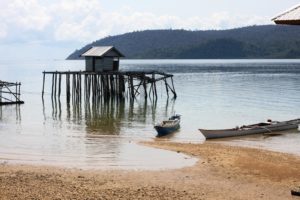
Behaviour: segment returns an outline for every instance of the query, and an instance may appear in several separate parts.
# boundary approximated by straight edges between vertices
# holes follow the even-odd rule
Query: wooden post
[[[152,76],[154,87],[154,93],[156,99],[157,97],[157,90],[155,77],[155,73],[153,73]]]
[[[42,93],[42,98],[44,96],[44,92],[45,80],[45,70],[43,73],[43,80]]]
[[[124,77],[122,74],[120,77],[120,97],[124,97],[125,93],[125,82]]]
[[[153,91],[153,85],[151,81],[151,85],[149,89],[149,96],[151,99],[151,90],[152,92],[153,93],[152,89]]]
[[[81,80],[81,71],[78,75],[78,79],[79,87],[78,86],[79,92],[79,102],[81,102],[81,97],[82,93],[81,89],[82,91]]]
[[[84,78],[84,99],[86,103],[87,100],[87,76],[85,73]]]
[[[134,99],[135,98],[134,89],[133,81],[133,77],[134,76],[130,75],[130,84],[131,98]]]
[[[107,97],[109,100],[110,96],[110,88],[109,79],[109,75],[106,75],[106,87]]]
[[[67,103],[70,103],[70,74],[66,74],[66,91]]]
[[[143,75],[143,85],[145,97],[146,100],[148,95],[147,93],[147,90],[146,77],[144,73]]]
[[[21,82],[19,82],[19,89],[18,94],[19,92],[18,98],[20,102],[21,99],[21,93],[20,89],[21,85]]]
[[[101,93],[101,98],[104,98],[105,95],[104,86],[105,88],[104,83],[104,77],[101,73],[100,78],[100,87],[101,85],[100,89]]]
[[[101,76],[99,75],[97,75],[97,100],[100,101],[101,97]]]
[[[1,106],[2,98],[2,86],[0,86],[0,104]],[[1,109],[1,111],[2,111],[2,110]]]
[[[114,79],[115,81],[114,82],[115,94],[113,95],[117,96],[118,94],[118,88],[119,90],[118,85],[119,85],[118,82],[118,76],[116,75],[114,75]]]
[[[114,75],[110,75],[110,81],[111,89],[111,93],[112,95],[110,96],[114,96],[115,94],[115,82]]]
[[[171,77],[172,86],[173,90],[172,92],[173,92],[175,100],[177,98],[177,94],[176,93],[173,81],[173,77]]]
[[[169,96],[169,91],[167,81],[168,80],[164,79],[166,89],[167,95],[168,98]]]
[[[53,72],[52,77],[52,87],[51,94],[53,98],[54,92],[54,80],[55,74]]]
[[[59,86],[58,91],[58,96],[60,99],[61,93],[61,76],[62,76],[60,72],[59,77],[59,84],[58,88]]]
[[[99,90],[100,98],[99,96],[100,100],[103,96],[103,85],[102,82],[103,84],[102,79],[103,78],[102,75],[99,74]]]
[[[154,93],[156,100],[157,98],[157,91],[156,82],[152,83],[154,84]]]
[[[75,96],[74,97],[75,94],[75,88],[76,78],[75,74],[73,74],[72,85],[72,100],[74,104]]]
[[[16,102],[18,102],[18,83],[16,81],[16,91],[15,89],[16,95],[15,93]]]
[[[79,101],[80,103],[81,101],[81,97],[82,93],[81,88],[82,90],[81,83],[81,71],[78,75],[78,88],[79,92],[78,90],[79,95],[78,93],[79,97],[78,95]]]
[[[94,75],[91,75],[91,99],[93,103],[94,101]]]
[[[88,94],[88,101],[90,101],[91,87],[91,75],[88,75],[88,92],[87,90]]]
[[[57,88],[57,73],[55,73],[55,78],[54,91],[54,95],[56,98]]]
[[[97,102],[97,89],[98,91],[97,84],[97,76],[95,73],[94,78],[94,92],[93,90],[94,94],[94,100],[96,104]]]

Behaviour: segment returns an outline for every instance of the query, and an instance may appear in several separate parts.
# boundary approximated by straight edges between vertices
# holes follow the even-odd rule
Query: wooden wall
[[[109,71],[113,71],[113,57],[106,57],[102,58],[96,57],[87,57],[85,58],[86,62],[86,71],[90,72],[98,72]],[[94,58],[94,62],[93,60]],[[94,70],[95,68],[95,71]]]

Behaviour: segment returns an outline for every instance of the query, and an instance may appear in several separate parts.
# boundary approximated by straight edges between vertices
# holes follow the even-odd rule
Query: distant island
[[[81,54],[93,46],[116,46],[121,52],[125,54],[127,59],[248,59],[253,58],[264,59],[269,59],[300,58],[300,26],[274,25],[264,25],[262,26],[252,26],[227,30],[190,31],[186,30],[152,30],[138,31],[115,36],[111,36],[95,41],[72,53],[67,59],[80,59]]]

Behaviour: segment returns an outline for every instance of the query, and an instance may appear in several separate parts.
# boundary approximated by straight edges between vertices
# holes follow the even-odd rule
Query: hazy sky
[[[109,35],[114,35],[136,30],[153,29],[180,29],[182,28],[192,30],[221,29],[225,29],[250,25],[271,24],[271,18],[275,16],[279,13],[298,4],[300,0],[253,0],[249,1],[235,0],[43,0],[0,0],[0,53],[3,52],[3,48],[10,48],[17,45],[28,45],[45,46],[50,45],[74,47],[80,48],[82,45]]]

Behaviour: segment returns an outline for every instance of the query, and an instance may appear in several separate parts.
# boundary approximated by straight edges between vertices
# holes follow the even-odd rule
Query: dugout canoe
[[[247,125],[243,125],[243,126],[230,129],[209,130],[205,129],[199,129],[200,132],[204,135],[206,139],[215,139],[229,137],[242,136],[256,134],[272,133],[275,132],[290,130],[294,129],[298,129],[298,125],[300,124],[300,119],[293,119],[295,120],[281,121],[282,122],[268,120],[268,122],[264,122],[256,124]]]

